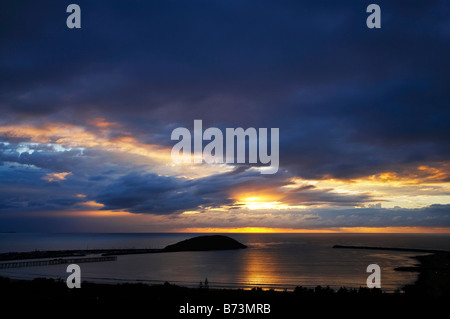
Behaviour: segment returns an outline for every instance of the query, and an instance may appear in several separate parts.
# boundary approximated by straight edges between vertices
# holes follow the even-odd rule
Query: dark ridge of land
[[[188,239],[172,245],[169,245],[162,249],[103,249],[69,250],[34,251],[30,252],[16,252],[0,253],[0,261],[6,261],[30,259],[60,258],[67,257],[80,257],[88,255],[116,256],[121,255],[159,253],[170,252],[193,251],[229,250],[236,249],[242,249],[248,247],[227,236],[219,235],[213,235],[211,236],[201,236]]]
[[[110,300],[145,300],[151,302],[178,302],[204,304],[212,302],[252,302],[259,303],[268,302],[272,304],[277,301],[293,302],[294,306],[298,307],[297,301],[301,299],[347,299],[351,300],[364,299],[391,298],[402,297],[401,294],[384,293],[379,289],[360,288],[356,289],[349,289],[343,288],[336,290],[329,287],[318,286],[314,288],[297,287],[292,291],[277,291],[269,289],[254,288],[250,290],[238,289],[215,289],[206,287],[198,288],[189,288],[168,283],[156,285],[149,285],[141,283],[106,284],[82,282],[80,289],[69,289],[65,281],[43,278],[38,278],[31,280],[19,280],[0,277],[0,299],[5,300],[17,299],[24,300],[30,299],[35,300],[93,300],[97,301]]]
[[[415,271],[419,272],[418,278],[414,284],[405,286],[404,289],[406,294],[413,296],[430,298],[442,298],[450,301],[450,252],[442,252],[423,256],[417,256],[413,257],[421,263],[415,267],[400,267],[395,270],[404,271]]]
[[[206,236],[201,236],[181,241],[175,244],[166,246],[163,250],[165,252],[191,251],[200,251],[219,250],[223,250],[244,249],[248,247],[235,240],[227,236],[219,235],[208,235]]]
[[[334,245],[333,248],[357,249],[359,249],[378,250],[399,251],[417,252],[424,253],[445,253],[448,251],[439,250],[419,249],[409,248],[405,248],[385,247],[363,246],[358,246],[338,245]]]

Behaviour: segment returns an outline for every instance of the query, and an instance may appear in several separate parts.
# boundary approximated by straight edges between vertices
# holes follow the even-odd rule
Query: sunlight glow
[[[282,228],[258,227],[221,228],[206,228],[194,228],[176,229],[172,232],[187,233],[441,233],[450,234],[450,227],[338,227],[318,229],[304,229]]]
[[[293,179],[294,185],[290,185],[290,189],[300,186],[312,185],[317,189],[332,189],[333,193],[352,195],[365,194],[369,195],[385,208],[393,208],[397,207],[408,208],[419,208],[428,206],[437,203],[445,205],[450,203],[450,182],[448,182],[449,175],[445,169],[441,168],[440,169],[427,166],[420,166],[401,175],[394,172],[386,172],[350,180],[342,180],[330,178],[319,180],[306,180],[298,178]],[[367,207],[373,205],[374,201],[366,204]],[[441,164],[445,168],[449,165]]]

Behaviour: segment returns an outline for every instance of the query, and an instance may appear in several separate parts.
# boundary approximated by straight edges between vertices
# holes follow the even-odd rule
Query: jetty
[[[72,258],[64,258],[41,260],[17,261],[14,262],[0,263],[0,269],[4,269],[25,267],[46,266],[50,265],[71,264],[97,262],[116,261],[118,256],[101,256],[99,257],[94,257]]]

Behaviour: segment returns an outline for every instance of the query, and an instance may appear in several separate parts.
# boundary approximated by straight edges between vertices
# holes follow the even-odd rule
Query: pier
[[[0,269],[4,269],[24,267],[46,266],[49,265],[72,264],[96,262],[116,261],[118,256],[102,256],[100,257],[94,257],[72,258],[64,258],[42,260],[20,261],[4,263],[0,263]]]

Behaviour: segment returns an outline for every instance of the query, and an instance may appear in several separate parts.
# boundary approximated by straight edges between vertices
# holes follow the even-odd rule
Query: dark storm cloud
[[[357,206],[374,200],[371,195],[367,194],[349,195],[343,195],[338,193],[334,193],[332,189],[316,189],[312,188],[306,188],[308,189],[301,188],[291,191],[283,198],[283,202],[288,203],[306,205],[316,205],[331,204],[334,206]]]
[[[88,199],[77,195],[88,193],[101,187],[111,179],[127,172],[131,168],[121,166],[119,161],[111,160],[111,156],[100,151],[95,151],[75,149],[64,149],[51,144],[25,143],[0,143],[0,209],[6,211],[12,211],[16,210],[21,213],[29,211],[58,211],[63,212],[82,208],[81,204]],[[107,180],[95,177],[107,175]],[[96,179],[95,184],[91,180]]]
[[[171,177],[164,177],[153,174],[134,173],[122,177],[114,181],[105,189],[97,195],[94,195],[95,200],[105,205],[104,209],[121,210],[126,210],[135,213],[166,214],[170,214],[187,210],[193,210],[203,206],[217,205],[231,203],[226,197],[222,198],[213,194],[208,197],[196,192],[182,181]]]
[[[423,208],[409,209],[401,208],[387,209],[379,207],[350,209],[331,209],[324,210],[320,209],[312,210],[318,218],[310,223],[309,227],[376,227],[450,227],[450,205],[441,205],[435,204]]]
[[[37,211],[49,211],[51,210],[64,211],[73,209],[76,204],[82,202],[82,199],[76,197],[76,190],[81,191],[82,189],[79,184],[73,181],[69,183],[70,187],[66,184],[58,181],[50,182],[43,179],[47,174],[36,167],[11,163],[4,163],[0,168],[0,173],[1,177],[0,184],[0,210],[5,211],[16,211],[22,213]]]
[[[250,192],[260,190],[268,190],[277,191],[283,194],[279,187],[290,183],[286,177],[273,179],[263,175],[258,172],[246,171],[238,168],[235,172],[214,175],[193,180],[161,176],[140,172],[136,172],[120,177],[104,187],[98,194],[91,195],[92,199],[105,205],[104,209],[115,210],[125,210],[133,213],[166,214],[180,213],[190,210],[202,210],[206,208],[219,207],[238,208],[240,204],[235,204],[232,194],[237,190],[245,192]],[[322,204],[341,206],[353,206],[372,200],[369,195],[352,196],[335,193],[330,190],[311,190],[311,187],[302,187],[289,191],[283,201],[289,204],[317,205]]]
[[[280,164],[295,174],[308,178],[319,178],[326,175],[348,178],[449,160],[450,152],[450,108],[449,25],[450,5],[443,1],[379,1],[382,11],[382,29],[369,31],[365,25],[367,2],[341,1],[109,1],[108,5],[79,0],[82,11],[82,29],[69,31],[65,26],[67,0],[49,4],[42,1],[23,4],[16,1],[3,1],[1,6],[0,95],[1,123],[55,121],[86,125],[92,117],[99,116],[122,123],[120,131],[129,132],[144,142],[171,145],[170,132],[176,126],[192,127],[193,119],[203,119],[205,126],[230,127],[280,127]]]

